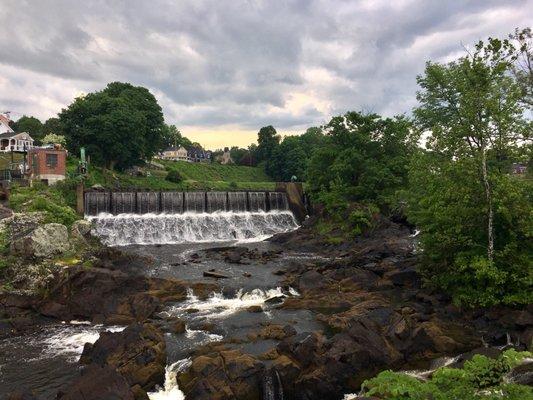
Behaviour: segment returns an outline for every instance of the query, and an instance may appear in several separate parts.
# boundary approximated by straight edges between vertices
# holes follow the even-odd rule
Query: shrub
[[[183,180],[183,178],[180,173],[176,170],[170,170],[167,174],[165,178],[168,181],[174,183],[181,183]]]
[[[449,400],[461,399],[466,400],[494,400],[498,399],[517,400],[533,399],[533,389],[530,387],[506,382],[504,378],[505,374],[518,364],[526,357],[531,357],[531,352],[518,352],[512,349],[506,351],[497,359],[491,359],[482,355],[475,355],[470,361],[466,361],[462,369],[443,367],[434,372],[430,380],[426,381],[421,381],[414,377],[401,373],[389,371],[382,372],[376,377],[364,382],[362,386],[368,396],[375,396],[392,400],[426,400],[430,399]]]

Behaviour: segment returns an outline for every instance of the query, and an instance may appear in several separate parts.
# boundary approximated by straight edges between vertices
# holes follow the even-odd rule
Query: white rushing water
[[[165,374],[165,380],[164,387],[159,390],[155,392],[148,393],[148,397],[152,400],[184,400],[185,396],[178,386],[176,377],[177,373],[183,370],[189,366],[192,361],[188,358],[186,359],[180,360],[166,367]]]
[[[249,292],[243,292],[241,288],[234,297],[226,297],[221,293],[212,293],[207,299],[203,300],[199,299],[189,288],[187,298],[183,303],[172,306],[165,312],[173,316],[179,316],[188,315],[188,310],[195,309],[194,316],[214,319],[223,318],[242,310],[254,306],[262,306],[268,299],[281,296],[286,297],[281,288],[277,288],[267,290],[255,289]],[[298,294],[295,290],[291,288],[290,295],[297,296]]]
[[[163,214],[121,214],[117,215],[101,214],[95,217],[88,217],[94,224],[93,233],[101,239],[106,245],[115,246],[121,246],[135,244],[170,244],[204,242],[247,241],[258,241],[263,240],[275,234],[293,230],[299,227],[291,211],[273,211],[267,212],[259,211],[257,212],[226,212],[204,213]]]

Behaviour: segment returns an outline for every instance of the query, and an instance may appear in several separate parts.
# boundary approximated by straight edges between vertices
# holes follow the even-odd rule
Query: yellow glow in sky
[[[234,146],[245,147],[257,141],[257,131],[251,130],[245,130],[237,128],[218,128],[190,126],[190,127],[185,126],[183,127],[179,127],[181,134],[194,142],[198,142],[206,149],[212,150],[221,149]]]

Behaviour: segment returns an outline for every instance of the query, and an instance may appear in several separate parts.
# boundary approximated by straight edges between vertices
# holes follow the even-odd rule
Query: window
[[[58,155],[56,154],[46,154],[46,163],[47,167],[52,168],[56,168],[58,163]]]

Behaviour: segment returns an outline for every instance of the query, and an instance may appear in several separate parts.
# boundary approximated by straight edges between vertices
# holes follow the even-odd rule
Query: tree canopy
[[[35,140],[36,144],[40,144],[44,134],[43,125],[41,121],[35,117],[29,116],[24,115],[13,124],[12,129],[16,132],[25,132],[29,133],[31,137]]]
[[[84,146],[92,160],[111,169],[116,167],[122,169],[139,164],[150,158],[164,146],[164,121],[162,111],[155,98],[146,88],[134,86],[128,83],[114,82],[107,85],[105,89],[78,98],[66,109],[59,114],[59,119],[63,128],[69,150],[78,154],[80,147]]]

